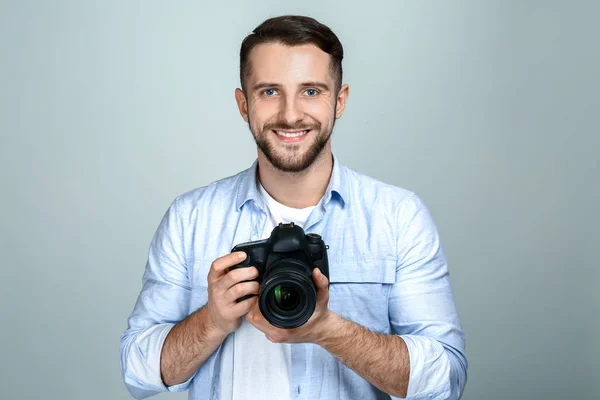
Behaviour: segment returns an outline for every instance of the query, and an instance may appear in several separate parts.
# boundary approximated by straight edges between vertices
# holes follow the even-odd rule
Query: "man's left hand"
[[[327,322],[330,317],[332,312],[328,309],[328,301],[329,297],[328,286],[329,282],[327,278],[322,274],[318,268],[312,270],[312,278],[315,284],[317,292],[317,297],[315,310],[310,319],[300,327],[291,329],[284,329],[278,328],[270,324],[264,317],[261,312],[257,300],[246,316],[247,321],[266,335],[267,339],[274,343],[315,343],[325,335],[327,327]]]

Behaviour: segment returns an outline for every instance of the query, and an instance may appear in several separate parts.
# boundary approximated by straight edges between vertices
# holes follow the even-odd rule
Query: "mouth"
[[[284,142],[289,143],[298,142],[304,140],[308,134],[312,130],[308,129],[306,130],[274,130],[271,132],[275,133],[278,138]]]

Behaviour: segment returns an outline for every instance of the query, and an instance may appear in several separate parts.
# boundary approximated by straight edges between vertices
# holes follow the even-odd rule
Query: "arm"
[[[231,253],[217,259],[212,264],[208,276],[208,304],[188,316],[191,292],[183,248],[182,229],[178,212],[178,200],[176,198],[162,220],[151,244],[143,280],[143,288],[129,320],[128,329],[121,335],[121,362],[123,378],[128,389],[135,398],[144,398],[164,391],[183,391],[188,388],[196,372],[223,341],[226,336],[241,324],[241,318],[256,301],[255,296],[236,304],[237,298],[258,292],[258,282],[243,282],[256,278],[258,271],[254,268],[241,268],[227,273],[228,268],[242,261],[246,256],[244,252]]]
[[[128,322],[128,328],[121,336],[121,343],[120,347],[122,375],[127,388],[135,398],[144,398],[165,391],[185,391],[189,383],[168,388],[164,384],[161,378],[161,369],[160,362],[163,345],[167,336],[178,322],[184,320],[188,315],[191,291],[184,254],[180,221],[178,213],[178,199],[175,199],[163,217],[150,245],[146,266],[142,280],[143,286]]]
[[[398,231],[396,281],[391,287],[388,299],[389,319],[393,332],[405,340],[410,357],[410,367],[411,373],[407,395],[409,399],[427,398],[430,394],[437,399],[459,399],[464,391],[467,375],[467,361],[465,355],[465,338],[460,323],[450,284],[448,267],[437,228],[428,209],[416,194],[401,204],[398,210],[396,227]]]
[[[163,382],[168,385],[177,385],[191,378],[194,374],[230,333],[237,329],[241,323],[241,318],[256,301],[255,296],[237,303],[236,299],[249,294],[258,294],[259,282],[249,281],[257,277],[259,271],[254,267],[237,269],[227,272],[229,268],[247,257],[245,252],[236,252],[220,257],[213,262],[207,278],[208,284],[208,303],[173,328],[165,340],[161,357],[161,367]]]
[[[372,332],[361,326],[335,315],[329,321],[318,343],[338,359],[374,385],[393,396],[410,399],[460,399],[466,383],[467,360],[464,355],[464,335],[461,329],[449,282],[449,275],[438,232],[429,212],[417,195],[403,203],[397,215],[398,231],[396,281],[390,289],[388,301],[390,325],[395,335],[383,335]]]
[[[400,337],[375,333],[330,311],[328,322],[323,325],[327,328],[316,343],[382,391],[394,396],[404,398],[407,392],[409,379],[410,363],[408,351],[405,343]]]
[[[206,305],[195,312],[174,327],[166,337],[160,359],[160,368],[163,383],[167,386],[177,385],[189,380],[201,366],[223,341],[227,335],[214,327],[210,321]]]

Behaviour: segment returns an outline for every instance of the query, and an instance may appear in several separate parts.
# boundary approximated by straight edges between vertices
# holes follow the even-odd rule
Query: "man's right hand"
[[[227,272],[229,268],[242,262],[247,256],[245,252],[234,252],[216,259],[212,264],[207,277],[208,287],[208,298],[207,309],[211,325],[225,336],[240,326],[242,321],[241,317],[249,311],[257,300],[256,295],[237,303],[236,299],[249,294],[258,294],[260,284],[256,281],[242,282],[258,278],[258,270],[254,267],[238,268]]]

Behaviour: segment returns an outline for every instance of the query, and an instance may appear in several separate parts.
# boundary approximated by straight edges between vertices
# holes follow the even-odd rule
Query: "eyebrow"
[[[329,86],[325,83],[316,81],[307,81],[309,82],[304,82],[299,85],[302,87],[314,87],[319,88],[325,91],[329,91],[330,90]],[[260,82],[253,86],[253,90],[255,91],[268,88],[276,88],[281,86],[280,84],[274,83],[264,82]]]

